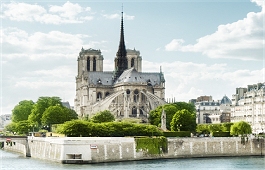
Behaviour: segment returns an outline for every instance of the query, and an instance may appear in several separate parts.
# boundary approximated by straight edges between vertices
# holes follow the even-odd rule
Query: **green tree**
[[[209,123],[208,128],[211,133],[216,132],[222,132],[223,128],[222,124],[210,124]]]
[[[151,111],[150,110],[149,116],[149,120],[150,124],[155,125],[159,127],[161,124],[161,116],[163,108],[166,113],[166,125],[167,129],[171,129],[171,125],[170,124],[172,120],[172,119],[176,112],[184,109],[188,110],[191,113],[195,116],[196,116],[196,109],[194,105],[195,104],[183,102],[175,102],[177,103],[166,104],[162,106],[160,106],[155,109]]]
[[[244,121],[239,121],[241,122],[237,122],[232,125],[231,128],[230,134],[232,135],[239,136],[237,135],[246,136],[247,134],[251,134],[252,132],[252,130],[250,124],[248,124],[248,123]]]
[[[32,110],[28,120],[32,122],[37,123],[39,127],[41,124],[41,119],[44,112],[47,108],[51,106],[55,106],[57,105],[62,106],[61,99],[58,97],[39,97]]]
[[[63,134],[67,135],[68,136],[77,137],[81,136],[85,137],[90,136],[93,127],[92,122],[90,122],[83,120],[78,120],[78,119],[76,120],[68,121],[63,124],[59,125],[57,129],[57,132]]]
[[[197,132],[201,134],[210,134],[209,126],[206,124],[198,124],[196,128],[196,132]]]
[[[224,123],[222,124],[223,130],[223,132],[230,132],[231,126],[234,124],[229,122],[228,123]]]
[[[172,103],[177,107],[177,110],[181,110],[185,109],[189,111],[190,113],[195,114],[196,114],[196,110],[195,105],[191,103],[181,102],[174,102],[176,103]]]
[[[158,127],[161,126],[161,119],[162,111],[164,108],[164,110],[166,114],[166,125],[167,129],[170,129],[170,123],[174,115],[178,109],[177,108],[175,104],[165,104],[167,105],[160,106],[150,112],[149,116],[149,120],[150,124],[158,126]]]
[[[4,127],[4,130],[9,132],[13,133],[13,134],[17,132],[17,123],[13,122],[10,123]]]
[[[25,100],[21,101],[16,105],[12,111],[12,122],[17,122],[25,120],[28,120],[28,117],[31,113],[32,108],[33,110],[34,102],[31,100]]]
[[[50,128],[52,124],[60,124],[73,119],[77,119],[78,117],[74,110],[69,109],[63,106],[57,105],[55,106],[51,106],[46,109],[43,114],[41,119],[42,125],[48,125]]]
[[[171,128],[171,131],[195,131],[196,127],[196,117],[192,113],[185,109],[179,111],[177,111],[173,117],[173,118],[170,124]]]
[[[33,130],[34,127],[33,126],[30,121],[26,120],[22,120],[24,121],[18,121],[20,122],[16,123],[16,132],[17,134],[21,134],[25,135],[29,133],[28,132]]]
[[[115,121],[115,117],[114,116],[110,111],[106,110],[105,110],[103,111],[102,111],[98,113],[91,118],[91,121],[95,123],[107,122],[111,122]]]

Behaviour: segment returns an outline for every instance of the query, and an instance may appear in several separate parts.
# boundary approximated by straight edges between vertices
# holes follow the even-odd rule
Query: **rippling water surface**
[[[65,164],[55,163],[47,161],[31,158],[27,158],[22,155],[15,153],[7,152],[0,149],[0,170],[73,170],[86,170],[90,169],[97,170],[150,170],[154,169],[161,170],[170,170],[174,169],[181,170],[190,170],[194,169],[199,170],[244,170],[265,170],[265,157],[230,157],[208,158],[200,158],[178,159],[149,160],[141,161],[135,161],[112,163],[89,164],[79,165]]]

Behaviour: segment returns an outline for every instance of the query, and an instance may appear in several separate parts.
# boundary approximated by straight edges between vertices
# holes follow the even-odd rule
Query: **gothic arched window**
[[[135,117],[137,116],[137,109],[134,105],[132,108],[132,116]]]
[[[94,57],[93,60],[93,71],[96,71],[96,57]]]
[[[134,67],[134,58],[132,58],[131,61],[131,67]]]
[[[87,71],[90,71],[90,58],[88,56],[87,61]]]
[[[97,101],[100,101],[102,98],[102,94],[103,93],[99,92],[97,94]]]
[[[134,97],[134,102],[138,102],[139,100],[139,92],[136,88],[136,90],[134,90],[134,96],[133,99]]]

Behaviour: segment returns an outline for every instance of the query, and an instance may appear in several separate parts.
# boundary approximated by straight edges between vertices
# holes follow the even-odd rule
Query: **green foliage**
[[[194,104],[183,102],[178,102],[171,104],[167,104],[163,106],[160,106],[155,109],[151,111],[150,110],[149,118],[149,122],[153,125],[155,125],[159,127],[161,124],[161,118],[162,110],[164,109],[166,113],[166,125],[167,129],[171,129],[171,125],[170,124],[172,120],[172,119],[176,112],[184,109],[188,110],[195,118],[196,116],[196,110]],[[196,127],[196,121],[192,126]]]
[[[12,111],[12,122],[17,122],[25,120],[28,120],[28,116],[31,114],[31,110],[33,109],[34,102],[31,100],[22,100],[24,101],[20,101],[18,105],[16,105]]]
[[[162,111],[164,108],[164,110],[166,114],[166,125],[167,129],[170,129],[170,123],[173,117],[177,110],[177,107],[173,104],[165,104],[167,105],[157,107],[156,109],[151,111],[149,117],[149,122],[153,125],[160,126],[161,124],[161,119]]]
[[[230,133],[231,127],[233,124],[234,123],[222,123],[222,127],[223,127],[222,131],[224,132],[229,131]]]
[[[41,121],[43,125],[48,125],[50,126],[52,124],[60,124],[73,119],[77,119],[78,117],[78,115],[71,109],[58,105],[54,106],[51,106],[47,108],[44,112],[42,116]]]
[[[136,146],[136,151],[142,150],[147,151],[148,154],[160,154],[167,153],[167,139],[164,137],[158,137],[156,138],[135,138]]]
[[[207,126],[209,127],[208,128],[211,133],[216,132],[222,132],[223,131],[223,127],[222,124],[211,124]]]
[[[138,124],[123,122],[117,122],[95,123],[82,120],[71,120],[73,121],[68,121],[63,124],[59,125],[58,129],[57,127],[57,132],[60,133],[64,134],[68,136],[86,136],[97,137],[95,136],[104,137],[113,137],[134,136],[158,136],[162,135],[161,131],[155,126],[151,125]]]
[[[58,124],[57,133],[59,133],[64,134],[68,136],[76,137],[83,136],[83,137],[88,136],[91,132],[91,125],[92,123],[87,121],[81,120],[71,120],[73,121],[68,121],[63,124],[59,125]]]
[[[32,110],[28,120],[35,123],[36,122],[39,124],[37,125],[41,125],[41,119],[44,112],[47,108],[51,106],[55,106],[57,105],[62,106],[61,99],[58,97],[39,97],[37,102],[35,104]]]
[[[231,136],[229,131],[225,132],[213,132],[210,134],[214,137],[230,137]]]
[[[176,132],[177,131],[173,132],[163,132],[163,136],[168,137],[190,137],[191,136],[191,132],[189,131],[182,131]]]
[[[210,131],[208,126],[210,125],[206,124],[198,124],[196,128],[196,132],[197,132],[201,134],[210,134]]]
[[[229,131],[230,133],[230,127],[234,124],[232,123],[222,123],[220,124],[198,124],[196,128],[196,132],[202,134],[208,134],[212,133],[211,134],[215,132],[227,132]]]
[[[239,121],[241,122],[237,122],[232,125],[231,128],[230,134],[233,135],[237,136],[239,135],[244,136],[248,134],[251,134],[252,132],[252,130],[250,124],[248,124],[248,123],[244,121]]]
[[[17,127],[17,123],[13,122],[9,123],[11,124],[6,125],[4,130],[7,131],[8,131],[12,133],[16,132],[17,130],[16,131]]]
[[[196,127],[196,118],[194,114],[185,109],[179,111],[177,111],[173,117],[173,118],[170,124],[171,128],[171,131],[195,131]]]
[[[185,109],[189,111],[190,113],[195,114],[196,114],[196,110],[195,105],[191,103],[181,102],[177,102],[173,104],[177,107],[177,110],[181,110]]]
[[[103,110],[105,111],[102,111],[98,113],[91,118],[91,121],[95,123],[108,122],[113,122],[115,119],[114,115],[109,111],[107,110]]]

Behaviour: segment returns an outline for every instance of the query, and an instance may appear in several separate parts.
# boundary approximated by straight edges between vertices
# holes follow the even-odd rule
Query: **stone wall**
[[[227,138],[218,137],[213,138],[209,137],[201,138],[167,138],[168,142],[168,149],[166,153],[152,155],[143,150],[136,151],[136,146],[134,138],[126,137],[68,137],[64,138],[54,137],[45,137],[47,138],[37,137],[33,138],[29,136],[28,143],[31,156],[30,157],[65,163],[89,163],[112,162],[117,161],[140,160],[149,159],[172,158],[181,158],[204,157],[227,156],[245,156],[264,155],[265,151],[264,146],[264,139],[250,139],[244,143],[242,143],[241,138],[237,137]],[[11,150],[15,150],[17,149],[25,153],[25,145],[19,144],[18,143],[14,146],[5,146],[5,149]]]

